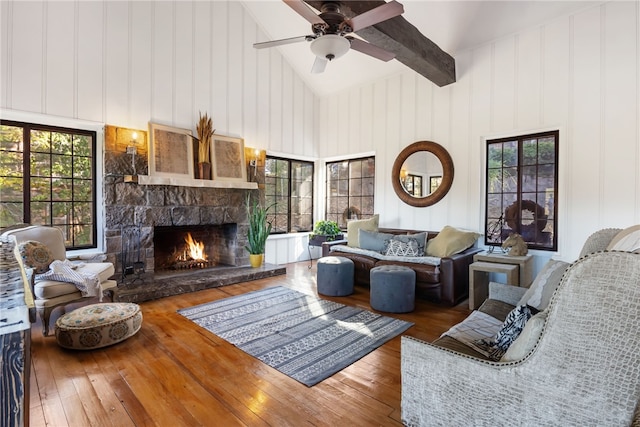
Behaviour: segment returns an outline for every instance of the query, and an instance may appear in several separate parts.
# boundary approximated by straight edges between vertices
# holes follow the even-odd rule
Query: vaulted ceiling
[[[323,73],[314,75],[310,72],[314,57],[307,42],[303,42],[275,47],[314,91],[321,96],[333,93],[403,71],[410,68],[439,86],[444,86],[455,80],[454,62],[453,57],[458,53],[525,29],[534,27],[579,10],[601,3],[596,1],[439,1],[398,0],[404,5],[404,12],[402,16],[359,31],[355,34],[362,39],[396,53],[396,59],[386,63],[352,50],[342,57],[330,62]],[[281,0],[244,0],[243,4],[264,32],[267,41],[311,34],[310,24]],[[379,5],[383,1],[344,1],[343,12],[346,16],[356,15]],[[319,8],[323,1],[305,0],[310,5]]]

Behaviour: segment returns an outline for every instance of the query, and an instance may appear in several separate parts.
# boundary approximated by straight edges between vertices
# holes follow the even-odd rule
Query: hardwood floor
[[[64,350],[57,345],[54,337],[43,337],[39,322],[32,326],[32,367],[30,405],[31,426],[274,426],[400,426],[400,337],[396,337],[355,363],[313,387],[309,388],[271,368],[178,314],[175,310],[275,285],[282,285],[315,295],[315,261],[312,269],[308,269],[308,261],[287,265],[287,275],[264,279],[140,303],[145,320],[140,332],[122,343],[106,348],[85,352]],[[431,341],[469,314],[466,302],[451,309],[418,300],[413,313],[389,315],[416,323],[404,334]],[[370,310],[368,289],[357,286],[354,295],[347,297],[325,298]]]

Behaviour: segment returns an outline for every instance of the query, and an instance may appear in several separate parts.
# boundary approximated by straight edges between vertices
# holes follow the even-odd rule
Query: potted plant
[[[250,195],[248,195],[246,201],[246,206],[249,226],[247,234],[247,244],[245,247],[250,255],[250,262],[252,267],[259,267],[262,263],[266,242],[272,228],[272,224],[267,221],[267,213],[270,207],[263,207],[255,200],[252,204]]]
[[[211,179],[210,171],[211,173],[210,151],[211,137],[215,131],[212,127],[212,119],[206,114],[199,113],[199,120],[196,127],[198,135],[198,156],[199,178],[202,179]]]
[[[312,232],[309,237],[309,245],[314,246],[321,246],[323,242],[328,241],[339,240],[343,238],[343,234],[338,225],[337,222],[329,220],[321,220],[314,223],[314,228]]]

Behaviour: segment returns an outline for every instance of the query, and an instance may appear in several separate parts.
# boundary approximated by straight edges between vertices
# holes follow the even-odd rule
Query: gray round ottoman
[[[354,265],[353,261],[345,257],[333,256],[327,256],[319,259],[317,263],[317,289],[319,294],[330,296],[346,296],[352,294],[354,289]]]
[[[380,311],[395,313],[402,313],[414,311],[415,305],[415,271],[408,267],[392,265],[385,265],[376,267],[370,269],[370,304],[373,309]]]

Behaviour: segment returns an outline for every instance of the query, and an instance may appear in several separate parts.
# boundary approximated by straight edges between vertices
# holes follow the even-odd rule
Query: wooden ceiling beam
[[[388,20],[360,30],[355,33],[366,41],[396,54],[396,59],[402,63],[441,87],[456,82],[455,65],[455,60],[432,41],[423,35],[420,31],[401,16],[398,16]],[[386,3],[382,0],[370,0],[368,1],[347,1],[341,2],[341,12],[348,17],[353,17]],[[325,1],[304,0],[309,5],[319,10]]]

